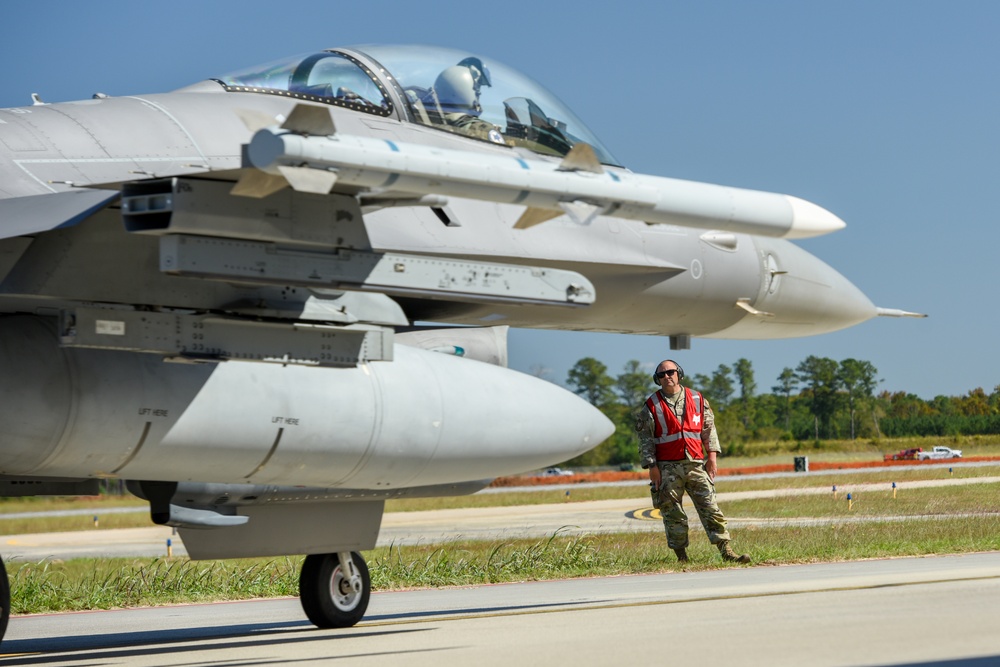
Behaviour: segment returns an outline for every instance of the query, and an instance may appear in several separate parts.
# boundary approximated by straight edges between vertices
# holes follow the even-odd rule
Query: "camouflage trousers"
[[[714,484],[707,474],[703,461],[661,461],[657,463],[661,473],[661,482],[659,490],[652,490],[653,505],[661,512],[668,544],[671,549],[683,549],[688,547],[688,518],[682,504],[684,491],[690,496],[711,543],[716,544],[730,539],[725,518],[717,504]]]

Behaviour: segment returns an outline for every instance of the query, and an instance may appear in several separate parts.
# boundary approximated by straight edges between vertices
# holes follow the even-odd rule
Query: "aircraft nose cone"
[[[776,240],[761,240],[758,246],[767,263],[765,279],[766,289],[757,309],[774,313],[773,324],[783,326],[791,330],[797,328],[809,329],[807,335],[831,332],[858,324],[876,316],[877,309],[867,296],[844,276],[819,259],[794,244]]]
[[[757,313],[752,312],[728,329],[719,337],[757,339],[802,337],[832,332],[858,324],[876,316],[879,311],[866,295],[841,274],[808,252],[784,240],[755,237],[754,242],[764,262],[760,294],[753,306]]]

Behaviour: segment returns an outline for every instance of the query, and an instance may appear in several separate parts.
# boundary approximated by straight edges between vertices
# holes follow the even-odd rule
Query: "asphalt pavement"
[[[595,578],[379,593],[373,593],[366,620],[348,630],[317,630],[307,622],[296,599],[287,599],[14,617],[0,651],[2,664],[88,666],[288,665],[323,664],[429,666],[457,665],[498,666],[523,665],[698,664],[789,667],[864,666],[983,667],[1000,664],[1000,552],[963,555],[772,567],[737,566],[711,571]]]

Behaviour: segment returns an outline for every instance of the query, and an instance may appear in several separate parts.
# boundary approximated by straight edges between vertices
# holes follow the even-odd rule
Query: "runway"
[[[553,581],[373,594],[366,620],[350,630],[320,631],[308,624],[295,599],[288,599],[20,617],[12,619],[0,652],[4,664],[47,665],[267,665],[300,663],[434,666],[448,665],[689,664],[816,666],[919,665],[977,667],[1000,664],[1000,634],[995,631],[1000,612],[1000,553],[773,567],[732,567],[725,570]]]

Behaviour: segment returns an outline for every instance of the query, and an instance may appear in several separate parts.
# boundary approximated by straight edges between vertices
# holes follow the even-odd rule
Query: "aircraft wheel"
[[[2,640],[6,630],[10,613],[10,588],[7,573],[1,557],[0,559],[0,640]]]
[[[319,628],[340,628],[351,627],[360,621],[368,606],[371,588],[371,582],[367,564],[358,552],[339,554],[316,554],[307,556],[300,571],[300,601],[309,620]]]

